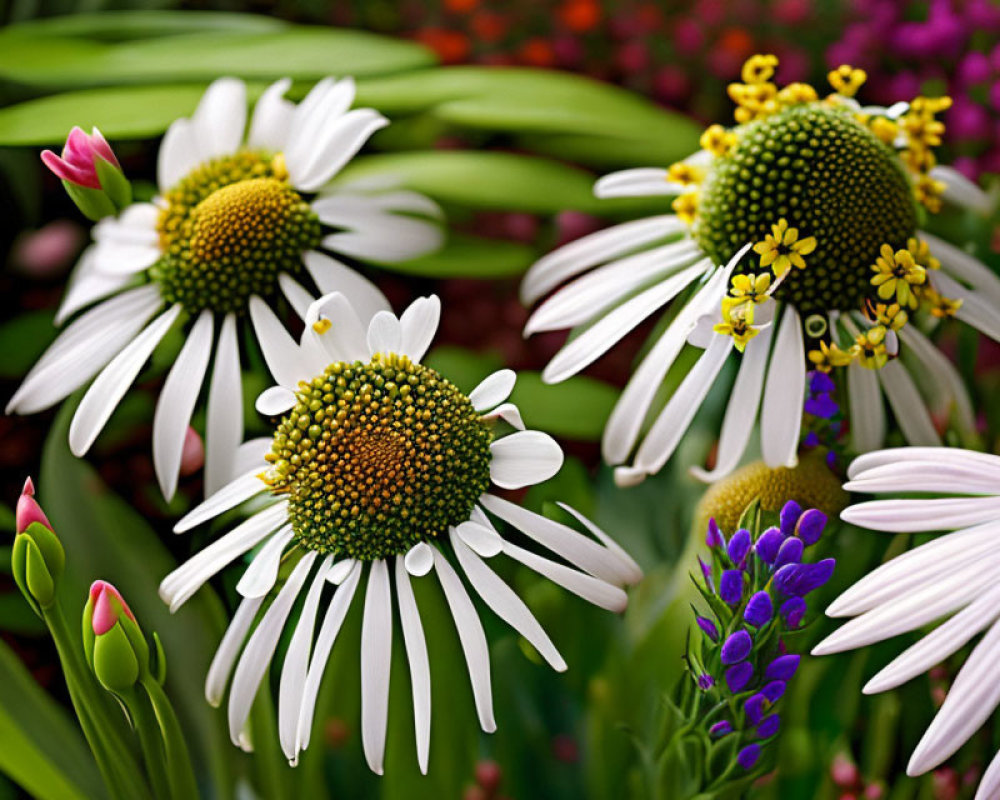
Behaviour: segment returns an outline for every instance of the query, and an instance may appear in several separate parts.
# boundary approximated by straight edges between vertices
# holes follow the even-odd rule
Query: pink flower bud
[[[51,150],[42,151],[41,157],[46,166],[60,179],[79,186],[95,189],[102,189],[97,170],[97,158],[103,159],[120,171],[120,165],[110,146],[96,127],[92,128],[92,134],[88,135],[80,127],[74,127],[68,136],[60,158]]]
[[[26,480],[16,507],[16,533],[23,533],[33,522],[39,522],[51,531],[53,529],[45,514],[34,498],[35,489],[30,476]]]
[[[90,600],[93,606],[92,627],[94,634],[98,636],[105,634],[119,621],[120,614],[123,613],[135,623],[135,618],[129,607],[115,587],[106,581],[96,580],[90,588]]]
[[[193,427],[188,426],[183,444],[180,467],[180,474],[185,477],[193,474],[203,467],[205,459],[203,439]]]

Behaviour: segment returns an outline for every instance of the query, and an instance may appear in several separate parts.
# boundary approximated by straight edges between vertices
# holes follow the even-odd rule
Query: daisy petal
[[[667,170],[660,168],[634,168],[608,174],[597,180],[594,186],[594,193],[597,198],[633,197],[655,195],[675,195],[684,191],[684,187],[668,180]]]
[[[234,153],[238,150],[242,142],[247,116],[246,85],[240,80],[232,78],[220,78],[210,84],[191,119],[192,127],[201,161],[207,161],[217,157]]]
[[[313,376],[313,371],[301,349],[284,327],[266,302],[255,295],[250,298],[249,305],[250,315],[256,335],[269,370],[276,380],[282,385],[289,388],[296,388],[300,380],[310,380]]]
[[[420,577],[428,574],[433,566],[433,548],[425,542],[419,542],[410,549],[406,554],[404,560],[405,567],[408,573],[416,577]]]
[[[203,522],[213,518],[245,501],[251,497],[263,491],[267,488],[258,475],[259,469],[246,473],[236,478],[211,495],[205,500],[189,512],[176,523],[173,529],[175,533],[182,533],[192,529]]]
[[[241,370],[235,316],[230,312],[224,319],[220,328],[208,397],[205,445],[205,464],[204,473],[206,497],[211,495],[229,482],[236,475],[234,459],[243,434],[243,410]]]
[[[507,399],[512,391],[516,382],[517,377],[515,371],[508,369],[502,369],[491,374],[478,384],[469,395],[469,399],[475,410],[481,412],[493,408]]]
[[[291,525],[287,524],[272,536],[257,553],[237,584],[236,589],[237,593],[244,597],[262,597],[267,595],[275,585],[286,546],[291,542],[294,535]]]
[[[901,430],[908,443],[917,446],[940,446],[941,441],[928,412],[911,377],[898,360],[887,363],[878,373],[880,381]]]
[[[797,462],[797,453],[805,389],[805,356],[800,319],[795,309],[789,306],[785,310],[776,338],[774,350],[765,385],[761,416],[761,444],[763,460],[769,467],[794,466]]]
[[[540,483],[554,476],[561,468],[564,458],[561,448],[549,435],[536,431],[516,431],[490,443],[490,481],[503,488],[513,489]]]
[[[399,320],[401,328],[401,353],[407,355],[414,363],[419,363],[429,347],[437,331],[439,322],[441,305],[439,299],[436,295],[415,300],[403,313]]]
[[[220,643],[211,663],[206,677],[205,692],[206,699],[214,708],[221,704],[231,672],[252,624],[263,601],[263,597],[242,600]]]
[[[294,109],[294,105],[283,97],[291,86],[291,79],[283,78],[270,85],[261,95],[255,105],[247,141],[248,148],[279,152],[283,151],[287,142]]]
[[[385,560],[372,561],[366,594],[361,639],[361,688],[362,740],[365,756],[370,769],[377,774],[382,775],[388,711],[392,634],[392,604],[388,571]]]
[[[431,691],[430,670],[425,638],[418,609],[407,570],[402,559],[395,558],[395,572],[400,620],[409,667],[412,691],[415,734],[418,764],[422,774],[426,775],[429,755],[431,716]]]
[[[847,370],[852,446],[858,452],[868,452],[876,449],[882,445],[885,435],[885,412],[877,375],[875,371],[864,367],[853,360],[848,366]]]
[[[342,294],[364,325],[379,311],[392,311],[388,301],[379,289],[355,270],[350,268],[327,255],[314,251],[308,251],[303,257],[306,267],[322,294],[326,295],[336,292]]]
[[[604,609],[617,613],[623,612],[627,604],[627,595],[622,589],[607,582],[538,555],[504,540],[504,554],[518,561],[549,580],[592,604]]]
[[[371,356],[378,354],[389,355],[400,351],[402,336],[402,330],[400,322],[390,311],[376,313],[369,324],[367,336],[367,346]]]

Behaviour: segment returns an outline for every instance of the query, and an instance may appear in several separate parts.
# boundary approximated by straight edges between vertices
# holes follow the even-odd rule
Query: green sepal
[[[63,573],[65,565],[65,552],[57,536],[43,524],[39,522],[34,522],[21,533],[16,535],[12,550],[11,564],[14,580],[36,614],[42,616],[43,610],[50,608],[55,601],[56,584]]]
[[[149,670],[154,680],[162,686],[165,682],[167,669],[165,649],[157,632],[152,633],[153,647],[150,656]]]
[[[97,678],[104,687],[112,692],[121,693],[133,688],[140,677],[140,663],[136,655],[132,642],[123,625],[117,624],[104,634],[94,637],[92,667]]]
[[[747,529],[756,539],[756,535],[760,533],[761,516],[761,508],[760,497],[758,496],[745,508],[739,519],[737,529]]]
[[[63,185],[67,193],[81,212],[90,220],[96,222],[106,217],[115,215],[118,210],[110,198],[103,190],[79,186],[63,179]]]
[[[131,204],[133,195],[131,185],[120,168],[97,155],[94,160],[94,164],[101,187],[116,209],[120,211]]]

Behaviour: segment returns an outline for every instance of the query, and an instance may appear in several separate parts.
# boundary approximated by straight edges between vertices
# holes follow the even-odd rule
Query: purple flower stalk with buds
[[[131,203],[132,197],[131,187],[112,149],[96,126],[89,135],[78,127],[74,127],[69,134],[60,156],[50,150],[42,151],[41,160],[61,180],[67,192],[84,215],[94,221],[116,214]]]

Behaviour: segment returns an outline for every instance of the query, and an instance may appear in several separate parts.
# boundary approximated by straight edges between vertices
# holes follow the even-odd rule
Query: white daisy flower
[[[436,297],[418,299],[399,317],[381,310],[366,325],[341,293],[329,294],[309,306],[303,337],[298,345],[279,327],[264,348],[279,384],[261,393],[256,406],[263,414],[280,417],[267,457],[183,518],[174,530],[184,532],[255,496],[272,502],[165,578],[159,594],[175,610],[216,573],[254,547],[261,546],[236,587],[244,598],[221,644],[206,681],[208,701],[219,705],[229,685],[228,719],[233,743],[240,743],[253,699],[275,653],[278,639],[300,594],[305,595],[281,672],[277,722],[282,749],[293,765],[309,743],[317,694],[331,649],[363,576],[367,575],[361,645],[362,739],[368,765],[379,774],[383,768],[394,604],[398,609],[412,683],[418,762],[426,772],[431,718],[429,665],[421,621],[410,583],[434,571],[452,614],[466,659],[481,728],[495,730],[487,640],[455,562],[485,604],[529,641],[555,670],[564,670],[565,662],[528,608],[487,563],[501,552],[592,603],[619,613],[628,601],[622,587],[637,582],[642,574],[633,560],[599,528],[567,505],[562,507],[595,538],[518,506],[490,490],[522,488],[551,478],[563,464],[562,450],[547,434],[524,429],[518,408],[507,400],[517,377],[511,370],[496,371],[467,396],[421,361],[437,329],[440,305]],[[510,525],[555,556],[546,558],[501,536],[493,520]],[[316,627],[321,608],[326,608],[317,634]],[[273,604],[263,603],[277,589]]]
[[[439,208],[429,199],[413,192],[354,185],[326,191],[325,186],[387,120],[374,109],[350,109],[356,91],[352,79],[321,80],[297,106],[283,97],[292,82],[284,79],[270,86],[257,101],[247,130],[247,93],[243,81],[222,78],[210,85],[192,117],[175,120],[162,140],[158,164],[159,194],[150,202],[132,203],[120,216],[103,218],[94,228],[94,243],[84,252],[56,318],[60,323],[90,306],[68,326],[34,366],[7,406],[7,413],[29,414],[51,407],[94,378],[74,417],[69,434],[71,450],[78,456],[86,453],[157,345],[172,328],[183,326],[186,338],[160,393],[153,424],[153,458],[159,484],[168,499],[175,493],[184,438],[214,352],[208,391],[205,482],[208,493],[228,482],[240,457],[235,450],[242,437],[239,330],[247,315],[259,341],[280,322],[271,307],[282,297],[301,315],[311,299],[302,282],[313,283],[323,293],[339,291],[348,296],[365,321],[389,306],[380,292],[364,278],[326,252],[377,262],[407,260],[440,246]]]
[[[525,334],[571,328],[575,334],[545,367],[544,380],[557,383],[585,369],[650,316],[673,303],[670,320],[652,344],[618,401],[603,434],[603,454],[623,486],[637,482],[665,465],[735,349],[743,351],[723,422],[715,468],[694,470],[706,482],[725,476],[740,463],[759,421],[761,456],[770,467],[796,464],[808,369],[845,372],[852,447],[860,453],[881,447],[887,429],[883,393],[909,444],[940,445],[932,415],[953,416],[959,429],[973,429],[972,407],[955,368],[919,328],[905,322],[916,315],[953,316],[1000,340],[1000,281],[987,267],[957,247],[918,229],[925,214],[944,198],[982,212],[992,200],[954,170],[935,166],[931,148],[941,102],[919,99],[901,108],[860,107],[850,97],[835,94],[821,100],[812,88],[798,83],[779,90],[769,79],[774,67],[755,58],[729,92],[738,103],[736,128],[710,127],[702,138],[702,150],[668,169],[632,169],[602,177],[594,187],[598,197],[676,196],[672,213],[627,222],[574,241],[539,260],[524,277],[521,299],[531,304],[550,294],[528,320]],[[664,406],[657,403],[663,380],[687,344],[704,351]],[[854,93],[857,81],[838,83],[842,92]]]
[[[831,617],[854,617],[812,650],[818,656],[858,648],[942,622],[873,676],[862,690],[868,695],[896,688],[947,659],[978,635],[984,633],[953,682],[945,700],[911,756],[906,773],[915,777],[939,766],[971,738],[1000,705],[1000,623],[1000,589],[996,582],[996,541],[1000,531],[1000,457],[966,450],[916,447],[884,450],[861,456],[851,464],[845,489],[865,493],[943,494],[948,496],[872,500],[851,506],[840,514],[846,522],[880,531],[914,533],[945,531],[950,532],[888,561],[845,591],[825,612]],[[1000,754],[984,774],[975,799],[988,800],[1000,796]]]

